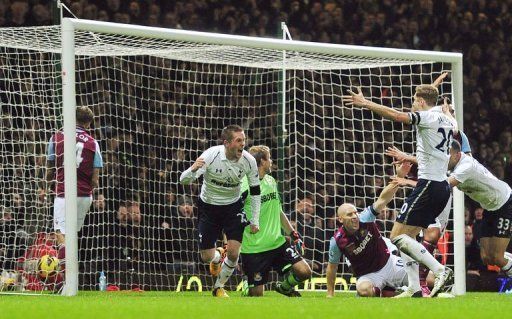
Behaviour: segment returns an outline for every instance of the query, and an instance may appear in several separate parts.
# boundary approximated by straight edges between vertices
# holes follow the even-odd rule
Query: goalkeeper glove
[[[296,250],[296,251],[302,255],[304,255],[304,246],[305,248],[303,241],[298,233],[299,232],[293,231],[290,235],[292,243]]]

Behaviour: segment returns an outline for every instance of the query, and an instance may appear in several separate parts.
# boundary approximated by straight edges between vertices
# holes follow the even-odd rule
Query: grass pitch
[[[242,319],[253,318],[263,319],[267,318],[300,319],[313,318],[317,319],[332,318],[390,318],[394,319],[403,318],[409,319],[416,318],[508,318],[512,312],[512,295],[493,293],[469,293],[464,296],[448,299],[433,298],[398,299],[380,298],[357,298],[354,294],[338,293],[335,298],[327,299],[324,293],[305,292],[302,298],[287,298],[273,292],[267,292],[263,298],[240,298],[239,293],[231,292],[229,299],[213,298],[209,292],[139,292],[80,292],[77,297],[0,295],[0,318],[91,318],[95,319],[106,318],[145,318],[209,318],[238,318]]]

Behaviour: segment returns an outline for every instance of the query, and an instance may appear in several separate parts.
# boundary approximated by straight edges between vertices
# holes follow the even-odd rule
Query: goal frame
[[[463,62],[461,53],[369,47],[351,45],[329,44],[291,40],[229,35],[216,33],[190,31],[124,24],[67,18],[63,18],[61,22],[62,50],[62,89],[63,99],[62,110],[64,126],[64,153],[66,228],[66,282],[63,293],[67,296],[75,296],[78,291],[78,267],[77,204],[75,140],[76,117],[75,112],[76,107],[75,50],[75,31],[88,31],[120,35],[220,45],[231,45],[250,48],[267,49],[283,51],[283,69],[286,69],[285,55],[286,51],[290,51],[336,55],[349,55],[372,58],[389,58],[421,61],[450,63],[452,67],[452,88],[457,120],[459,129],[463,130]],[[455,277],[454,294],[459,295],[465,294],[466,289],[465,276],[464,219],[464,194],[455,188],[454,193],[454,259]],[[284,108],[287,101],[282,101]],[[286,76],[281,80],[286,82]]]

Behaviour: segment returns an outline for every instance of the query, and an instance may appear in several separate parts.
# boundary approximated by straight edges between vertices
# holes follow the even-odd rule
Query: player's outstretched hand
[[[205,165],[205,160],[203,158],[199,157],[199,159],[198,157],[194,163],[193,162],[192,168],[191,166],[193,172],[196,172],[197,170]]]
[[[410,171],[412,167],[412,163],[407,161],[405,161],[400,164],[396,166],[396,168],[397,176],[402,178],[406,176]]]
[[[250,232],[253,234],[257,234],[255,233],[259,232],[259,227],[258,225],[250,224]]]
[[[432,83],[432,87],[433,86],[437,88],[444,80],[448,75],[450,73],[446,72],[443,72],[440,76],[436,78],[436,80]]]
[[[392,157],[395,159],[392,164],[396,165],[397,164],[401,164],[407,161],[410,161],[409,155],[401,150],[394,146],[390,147],[389,146],[385,152],[385,155]]]
[[[368,102],[363,95],[363,94],[360,87],[357,87],[357,93],[354,92],[350,90],[346,91],[351,95],[344,95],[342,96],[342,100],[344,104],[350,106],[352,105],[360,107],[364,107],[367,102]]]
[[[392,181],[390,183],[390,184],[394,184],[400,186],[408,186],[415,187],[417,183],[416,181],[411,180],[404,178],[396,176],[391,177]]]

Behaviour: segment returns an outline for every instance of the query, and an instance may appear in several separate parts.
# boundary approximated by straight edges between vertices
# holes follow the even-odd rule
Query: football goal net
[[[99,274],[103,272],[113,289],[176,290],[209,290],[214,283],[198,257],[196,200],[201,184],[179,185],[179,175],[207,148],[221,143],[219,133],[228,124],[238,124],[244,128],[250,145],[264,144],[270,147],[275,166],[273,174],[279,182],[284,211],[306,241],[305,257],[312,266],[315,275],[302,288],[312,290],[324,289],[329,239],[336,229],[335,210],[342,202],[351,202],[361,210],[373,202],[394,172],[391,159],[383,154],[390,145],[414,154],[414,131],[411,126],[394,123],[360,109],[343,105],[341,95],[358,86],[373,101],[404,111],[410,110],[415,86],[432,82],[443,72],[450,72],[450,77],[439,87],[443,96],[450,96],[455,103],[460,129],[462,125],[462,54],[327,44],[167,29],[63,18],[62,26],[15,28],[0,29],[0,190],[0,268],[2,272],[2,291],[19,293],[55,291],[59,286],[52,271],[56,260],[63,265],[53,230],[53,195],[45,182],[47,144],[53,133],[63,129],[66,207],[65,295],[75,295],[79,290],[97,290]],[[75,111],[76,106],[87,106],[94,112],[94,120],[89,133],[99,142],[104,164],[91,208],[81,229],[77,229]],[[465,293],[463,198],[457,191],[454,202],[455,212],[437,253],[442,262],[455,268],[455,293]],[[388,236],[395,216],[410,189],[402,189],[377,220],[384,235]],[[346,263],[340,263],[336,289],[354,289],[354,280]],[[234,290],[242,278],[238,270],[230,283]]]

